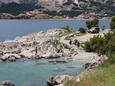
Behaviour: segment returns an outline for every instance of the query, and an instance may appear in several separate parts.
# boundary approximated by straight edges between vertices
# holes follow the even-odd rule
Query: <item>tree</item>
[[[78,31],[81,33],[86,33],[86,30],[85,29],[81,27],[81,29],[80,27]]]
[[[91,22],[92,26],[94,27],[98,27],[99,21],[97,18],[94,18]]]
[[[86,23],[87,28],[90,29],[91,29],[92,25],[91,26],[91,21],[87,20]]]
[[[93,27],[98,27],[99,21],[97,18],[92,19],[94,20],[90,20],[86,21],[86,25],[88,29],[91,29]]]
[[[115,29],[115,17],[114,15],[111,19],[110,25],[110,29],[113,30]]]

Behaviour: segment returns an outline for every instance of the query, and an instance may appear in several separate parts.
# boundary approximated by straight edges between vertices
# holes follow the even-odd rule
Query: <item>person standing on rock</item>
[[[69,42],[70,46],[72,43],[71,39]]]
[[[77,45],[79,49],[80,45],[79,41],[78,40]]]
[[[36,46],[35,51],[35,56],[36,56],[38,51]]]

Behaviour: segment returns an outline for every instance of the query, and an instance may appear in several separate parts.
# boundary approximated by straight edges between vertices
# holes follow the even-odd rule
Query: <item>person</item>
[[[35,55],[37,55],[37,46],[35,49]]]
[[[75,39],[75,46],[78,42],[79,41]]]
[[[80,45],[79,41],[78,40],[77,45],[79,49]]]
[[[71,39],[69,42],[70,46],[72,43]]]

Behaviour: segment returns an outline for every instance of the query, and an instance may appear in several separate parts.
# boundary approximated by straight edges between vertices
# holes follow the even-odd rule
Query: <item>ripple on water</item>
[[[17,86],[46,86],[46,81],[49,76],[53,75],[57,75],[70,74],[75,73],[80,71],[82,66],[79,65],[83,65],[82,64],[75,62],[76,63],[70,62],[69,62],[65,64],[66,63],[62,64],[63,63],[59,64],[60,63],[56,64],[52,64],[48,62],[50,60],[46,60],[42,59],[40,60],[30,60],[22,61],[18,61],[11,63],[13,62],[4,62],[0,63],[0,80],[12,80],[16,85]],[[68,68],[69,67],[71,68]]]
[[[66,71],[66,69],[58,68],[53,69],[54,72],[62,72]]]

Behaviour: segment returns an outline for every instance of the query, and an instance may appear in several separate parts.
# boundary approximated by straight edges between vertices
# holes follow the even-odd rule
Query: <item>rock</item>
[[[90,63],[86,63],[85,65],[85,69],[90,68],[88,67],[92,64]]]
[[[85,65],[85,69],[91,69],[97,67],[99,65],[95,62],[93,63],[86,63]]]
[[[50,63],[67,63],[69,61],[65,60],[61,60],[55,59],[57,60],[52,60],[48,62]]]
[[[72,76],[66,75],[58,76],[58,74],[55,78],[55,80],[58,84],[62,84],[65,80],[69,80],[73,78]]]
[[[15,85],[12,81],[8,80],[4,81],[0,81],[0,86],[15,86]]]
[[[20,54],[20,55],[29,59],[36,56],[35,55],[35,54],[30,51],[31,50],[23,49],[21,53]]]
[[[9,60],[10,61],[15,61],[17,59],[22,58],[17,54],[4,54],[0,59],[3,61]]]
[[[62,84],[58,84],[60,85],[54,85],[57,86],[65,86]]]
[[[56,63],[67,63],[67,61],[65,60],[56,60]]]
[[[47,86],[54,86],[59,84],[56,82],[54,77],[49,77],[47,81]]]
[[[0,59],[3,61],[6,61],[8,58],[6,56],[2,56]]]
[[[76,83],[79,83],[80,82],[80,78],[79,76],[76,80]]]
[[[11,56],[7,59],[12,62],[16,61],[16,58],[13,56]]]
[[[50,77],[47,82],[47,86],[64,86],[63,83],[65,80],[69,80],[73,78],[72,76],[67,75],[64,75],[60,76]]]

